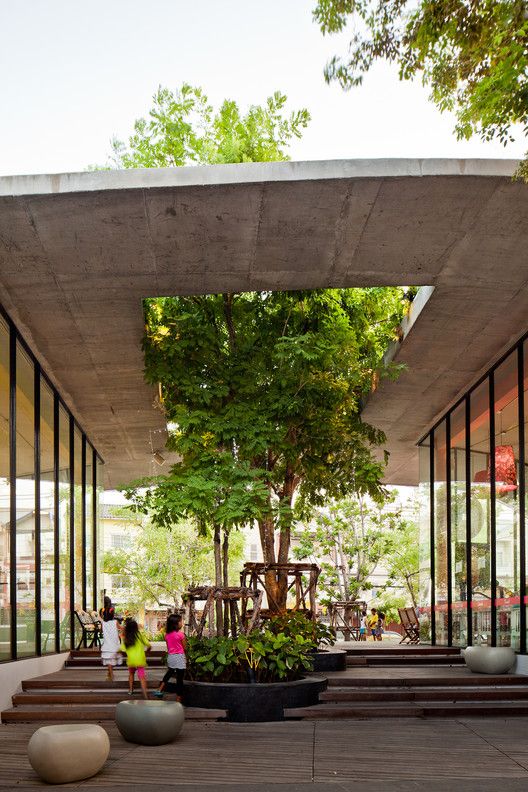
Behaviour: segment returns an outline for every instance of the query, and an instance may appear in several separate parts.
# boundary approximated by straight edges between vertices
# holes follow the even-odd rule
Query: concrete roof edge
[[[105,190],[141,189],[259,183],[266,182],[287,182],[352,178],[390,178],[436,176],[512,177],[519,160],[503,159],[410,159],[375,159],[296,161],[195,166],[164,168],[90,171],[71,173],[0,176],[0,196],[12,196],[90,192]]]

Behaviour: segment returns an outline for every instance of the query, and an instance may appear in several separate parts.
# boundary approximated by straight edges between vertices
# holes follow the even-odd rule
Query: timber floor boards
[[[101,773],[91,779],[62,787],[88,787],[103,792],[122,789],[139,790],[179,788],[192,790],[221,788],[228,792],[261,792],[277,784],[277,790],[318,790],[331,785],[337,790],[405,790],[493,792],[498,789],[519,790],[528,787],[528,718],[496,720],[467,718],[427,721],[410,719],[357,721],[244,724],[187,722],[175,743],[157,747],[137,746],[124,742],[113,724],[102,724],[110,736],[111,750],[109,759]],[[23,790],[37,787],[52,788],[38,780],[27,760],[27,741],[39,724],[0,725],[0,788]],[[377,760],[375,769],[369,759],[375,756]]]

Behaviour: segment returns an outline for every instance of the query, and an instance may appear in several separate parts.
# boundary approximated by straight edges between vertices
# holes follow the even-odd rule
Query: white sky
[[[290,149],[293,160],[374,157],[522,157],[526,144],[521,141],[505,149],[499,144],[483,144],[478,139],[458,143],[452,133],[453,118],[437,113],[420,84],[399,84],[393,68],[380,64],[359,89],[345,93],[337,86],[326,86],[322,70],[330,55],[344,47],[335,37],[324,39],[310,16],[316,0],[202,0],[196,3],[180,0],[39,0],[0,0],[0,174],[76,171],[107,160],[111,135],[126,138],[136,117],[146,114],[158,83],[176,89],[183,81],[202,86],[215,106],[224,98],[234,98],[242,107],[262,101],[278,88],[289,96],[290,109],[307,107],[314,118],[303,139]]]

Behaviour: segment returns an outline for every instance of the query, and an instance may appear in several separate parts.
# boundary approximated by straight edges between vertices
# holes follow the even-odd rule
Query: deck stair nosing
[[[427,702],[423,703],[407,702],[398,702],[387,704],[363,702],[356,704],[334,704],[327,702],[304,708],[292,708],[285,710],[285,717],[290,718],[315,719],[397,717],[455,717],[480,715],[517,716],[528,716],[528,704],[512,701],[498,701],[494,702]]]
[[[97,704],[80,706],[76,704],[69,705],[54,705],[48,709],[32,705],[18,705],[12,709],[6,710],[1,713],[2,722],[60,721],[75,722],[86,720],[115,720],[115,705],[105,705]],[[186,719],[195,720],[216,720],[227,717],[227,710],[186,707],[185,712]]]
[[[448,688],[402,688],[395,690],[384,688],[377,689],[369,688],[344,689],[332,688],[322,692],[319,696],[320,701],[337,703],[350,702],[377,701],[381,702],[398,701],[419,701],[423,702],[442,701],[479,701],[528,700],[528,688],[517,688],[512,686],[496,687],[456,687],[452,686]]]
[[[415,687],[432,687],[432,679],[428,677],[409,676],[405,677],[369,677],[353,676],[347,677],[337,674],[328,678],[328,687],[365,687],[369,688],[376,687],[402,688]],[[434,686],[440,687],[461,686],[526,686],[528,682],[528,677],[519,675],[474,675],[465,674],[458,676],[434,677]]]
[[[448,655],[453,656],[460,656],[461,652],[461,647],[432,647],[420,645],[402,645],[398,644],[386,649],[384,645],[377,647],[366,643],[359,643],[355,646],[345,648],[346,654],[352,656],[357,654],[364,655],[388,656],[401,655],[406,653],[423,656]]]

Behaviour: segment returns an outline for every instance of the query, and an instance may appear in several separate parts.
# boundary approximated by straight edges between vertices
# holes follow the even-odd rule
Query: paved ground
[[[271,724],[187,723],[179,739],[171,745],[156,747],[135,746],[124,741],[113,724],[103,724],[111,738],[111,755],[102,772],[91,780],[60,788],[84,787],[103,792],[127,789],[138,792],[156,787],[161,791],[176,787],[181,792],[215,791],[230,792],[262,792],[275,787],[281,792],[318,792],[322,789],[379,791],[424,790],[460,790],[464,792],[495,792],[503,787],[508,790],[528,789],[528,718],[467,719],[459,720],[392,719],[388,720],[348,720],[336,722],[290,722]],[[0,725],[0,789],[34,790],[40,786],[51,788],[37,779],[26,758],[27,741],[39,724]]]

